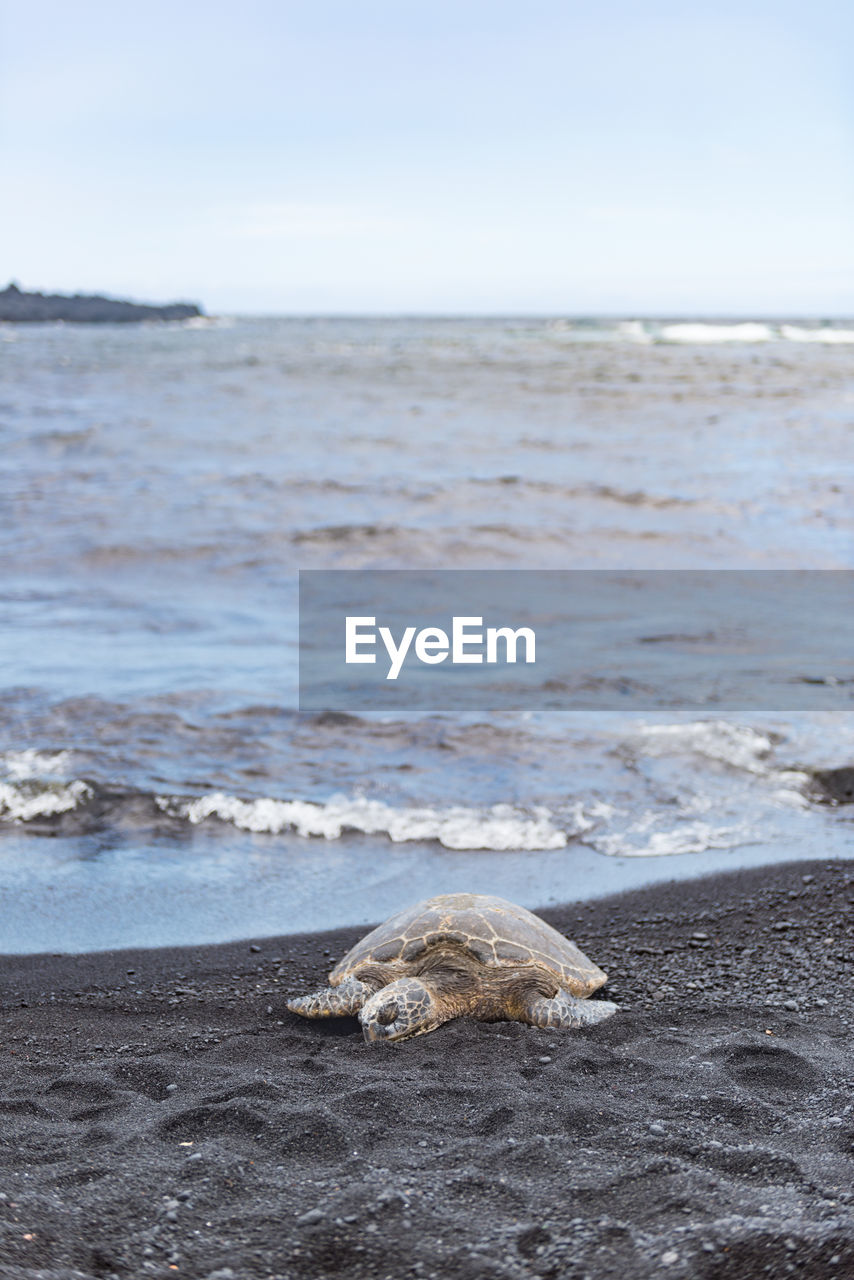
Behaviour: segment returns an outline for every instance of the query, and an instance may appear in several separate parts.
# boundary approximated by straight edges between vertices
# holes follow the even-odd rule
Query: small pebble
[[[797,1001],[790,999],[785,1001],[783,1006],[785,1010],[792,1011],[798,1011],[799,1007]]]
[[[315,1208],[304,1213],[297,1218],[297,1225],[302,1226],[308,1226],[315,1225],[323,1221],[325,1216],[321,1210]]]
[[[171,1093],[177,1091],[178,1086],[174,1083],[170,1083],[170,1084],[166,1086],[166,1092]]]
[[[672,1250],[669,1250],[661,1256],[661,1261],[662,1265],[667,1266],[673,1265],[675,1263],[679,1260],[679,1256],[677,1252]]]
[[[207,1274],[206,1280],[235,1280],[235,1274],[232,1268],[227,1267],[216,1270]]]
[[[538,1058],[538,1062],[543,1065],[549,1064],[552,1060],[551,1056],[547,1055],[543,1055]]]
[[[258,953],[261,951],[261,947],[256,944],[251,944],[249,948],[251,953]]]
[[[654,1122],[648,1125],[649,1132],[655,1136],[664,1136],[666,1132],[665,1126],[659,1122]]]

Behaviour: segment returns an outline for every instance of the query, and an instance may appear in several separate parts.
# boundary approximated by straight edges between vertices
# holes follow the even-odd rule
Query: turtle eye
[[[389,1001],[380,1009],[376,1015],[376,1021],[383,1026],[387,1026],[394,1022],[398,1015],[398,1009],[395,1001]]]

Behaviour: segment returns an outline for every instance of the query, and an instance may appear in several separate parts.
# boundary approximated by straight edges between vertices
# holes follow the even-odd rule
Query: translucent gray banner
[[[685,708],[715,711],[840,709],[854,703],[854,571],[742,571],[310,570],[300,572],[300,710],[389,711],[572,709],[637,710]]]

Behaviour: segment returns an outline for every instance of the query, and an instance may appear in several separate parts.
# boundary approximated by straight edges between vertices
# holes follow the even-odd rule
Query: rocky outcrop
[[[203,314],[199,306],[191,303],[174,303],[163,305],[140,304],[96,295],[55,295],[22,292],[14,282],[0,292],[0,320],[18,323],[62,321],[85,323],[123,323],[156,320],[176,321],[198,317]]]

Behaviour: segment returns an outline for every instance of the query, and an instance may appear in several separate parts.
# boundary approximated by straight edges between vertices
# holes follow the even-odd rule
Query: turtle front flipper
[[[433,1030],[453,1015],[444,1011],[436,994],[429,985],[417,978],[401,978],[380,989],[364,1004],[359,1015],[366,1041],[396,1041]]]
[[[336,987],[327,987],[304,996],[292,999],[287,1002],[287,1008],[292,1012],[304,1017],[355,1016],[374,993],[374,988],[352,977],[346,979]]]
[[[576,1028],[597,1023],[609,1017],[618,1010],[618,1006],[610,1001],[581,999],[559,989],[552,999],[534,992],[528,1002],[523,1019],[532,1025],[547,1028]]]

